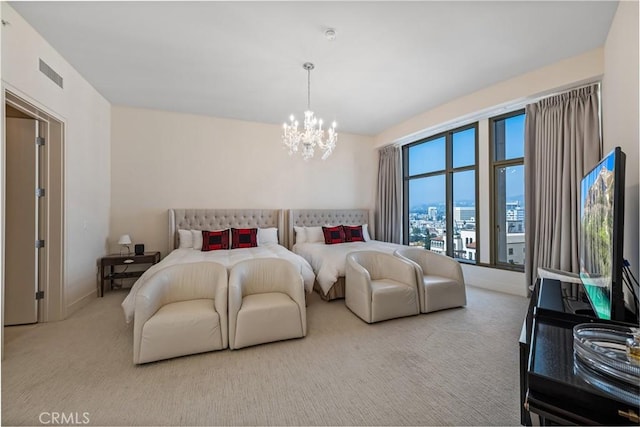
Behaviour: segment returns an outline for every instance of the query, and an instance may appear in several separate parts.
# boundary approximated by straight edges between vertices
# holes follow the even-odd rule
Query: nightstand
[[[105,281],[110,280],[110,289],[113,289],[114,280],[119,279],[126,279],[139,277],[150,267],[160,261],[160,252],[146,252],[141,255],[132,254],[126,255],[113,254],[105,256],[100,259],[100,264],[99,287],[98,291],[99,297],[103,297]],[[116,266],[121,266],[128,267],[122,271],[116,272],[115,269]],[[126,271],[129,266],[136,266],[135,271]],[[105,267],[109,267],[109,271],[105,272]],[[145,268],[139,268],[140,265]]]

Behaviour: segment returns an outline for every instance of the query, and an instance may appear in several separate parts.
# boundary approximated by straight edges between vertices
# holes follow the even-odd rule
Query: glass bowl
[[[636,387],[640,384],[640,366],[628,360],[626,350],[626,342],[628,338],[633,338],[631,327],[596,323],[577,324],[573,329],[574,347],[575,356],[588,366],[598,372]]]

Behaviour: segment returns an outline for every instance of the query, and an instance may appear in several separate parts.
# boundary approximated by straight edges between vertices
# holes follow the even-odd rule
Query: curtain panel
[[[525,133],[525,219],[526,250],[525,273],[528,287],[535,283],[538,267],[552,268],[574,273],[579,273],[578,244],[580,194],[580,183],[585,173],[600,160],[602,153],[600,131],[598,85],[592,85],[547,98],[526,106]]]
[[[401,243],[402,239],[402,197],[401,148],[392,145],[383,147],[379,151],[379,158],[378,181],[376,199],[375,231],[377,240],[395,243]]]

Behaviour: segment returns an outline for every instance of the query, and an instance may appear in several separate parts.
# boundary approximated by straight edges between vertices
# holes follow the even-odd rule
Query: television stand
[[[537,281],[531,300],[520,341],[521,421],[522,425],[531,425],[531,413],[537,414],[540,418],[540,424],[585,425],[597,424],[612,425],[639,425],[640,405],[630,405],[623,400],[589,384],[574,368],[573,341],[573,328],[576,324],[592,322],[618,324],[622,323],[598,319],[580,307],[581,297],[572,284],[544,278]]]

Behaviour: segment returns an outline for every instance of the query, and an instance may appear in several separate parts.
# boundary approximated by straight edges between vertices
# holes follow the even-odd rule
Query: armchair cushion
[[[208,298],[170,303],[163,306],[144,324],[142,331],[140,356],[138,363],[171,358],[188,354],[194,354],[208,351],[213,348],[223,348],[222,335],[220,329],[220,317],[214,308],[213,301]]]

